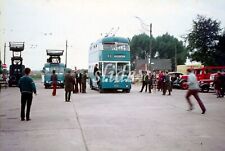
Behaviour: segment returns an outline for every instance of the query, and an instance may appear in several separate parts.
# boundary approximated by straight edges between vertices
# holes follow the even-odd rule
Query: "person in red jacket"
[[[55,72],[55,70],[53,70],[52,73],[51,78],[53,89],[52,96],[55,96],[56,95],[57,81],[57,76]]]

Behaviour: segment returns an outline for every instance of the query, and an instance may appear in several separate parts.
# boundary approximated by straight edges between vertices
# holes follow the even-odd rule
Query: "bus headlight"
[[[109,80],[110,79],[106,78],[105,77],[104,82],[108,82]]]
[[[130,82],[132,81],[128,78],[124,79],[124,82]]]

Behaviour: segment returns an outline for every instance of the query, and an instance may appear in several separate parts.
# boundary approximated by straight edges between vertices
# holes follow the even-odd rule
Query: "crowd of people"
[[[157,90],[162,92],[162,95],[166,95],[167,91],[169,96],[171,95],[172,89],[172,81],[167,71],[152,72],[142,71],[142,84],[140,92],[144,92],[143,91],[151,93],[152,89],[156,91]],[[26,67],[24,71],[25,75],[19,79],[19,86],[21,94],[21,120],[24,121],[26,116],[26,120],[29,121],[30,119],[30,108],[32,103],[33,93],[37,95],[36,87],[33,80],[30,76],[31,69]],[[82,73],[75,67],[74,71],[70,70],[67,70],[65,76],[64,80],[65,96],[65,102],[70,102],[71,93],[86,93],[86,86],[87,72],[85,71]],[[203,115],[204,113],[205,115],[206,109],[203,103],[198,94],[199,90],[199,84],[196,76],[191,69],[186,70],[188,74],[188,78],[187,82],[188,86],[188,90],[185,97],[189,106],[188,112],[189,111],[193,110],[193,105],[190,99],[190,96],[194,96],[200,107]],[[218,73],[214,80],[214,85],[217,97],[224,97],[225,89],[225,75]],[[53,92],[52,90],[52,96],[56,96],[57,80],[57,75],[54,69],[51,76]],[[96,74],[98,70],[98,66],[95,66],[94,73]],[[25,107],[27,107],[26,114],[25,113]]]
[[[84,70],[82,74],[75,66],[74,73],[72,73],[72,70],[68,69],[66,72],[64,79],[65,95],[65,100],[66,102],[70,102],[71,92],[76,93],[86,93],[86,84],[87,74]],[[55,74],[55,70],[53,70],[52,73],[51,78],[53,91],[52,94],[54,96],[56,95],[57,81],[57,75]]]
[[[151,93],[153,88],[154,89],[160,91],[162,91],[162,95],[165,95],[168,90],[168,95],[171,95],[172,89],[172,84],[171,77],[169,76],[167,71],[159,71],[157,74],[155,71],[151,73],[150,71],[149,73],[146,71],[142,71],[142,86],[140,92],[142,92],[144,88],[146,93],[148,88],[149,93]]]

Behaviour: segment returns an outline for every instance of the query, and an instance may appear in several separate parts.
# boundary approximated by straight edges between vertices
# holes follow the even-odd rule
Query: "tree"
[[[131,48],[131,57],[132,59],[130,60],[134,60],[137,56],[138,57],[142,59],[145,59],[146,55],[146,51],[147,53],[149,49],[149,36],[145,34],[141,34],[139,35],[135,35],[132,39],[130,44]]]
[[[221,30],[220,27],[220,22],[216,20],[212,20],[211,18],[203,17],[205,16],[198,15],[196,20],[193,20],[193,26],[191,32],[187,34],[186,39],[188,43],[187,48],[189,50],[190,54],[190,59],[195,61],[199,61],[205,65],[214,65],[215,63],[215,53],[216,49],[215,49],[218,42],[220,36],[219,35]]]
[[[217,46],[216,45],[215,60],[215,65],[221,65],[225,66],[225,33],[224,31],[223,36],[222,34],[219,38],[219,42]]]
[[[183,42],[178,40],[178,39],[173,36],[172,36],[167,33],[161,36],[158,36],[156,39],[156,43],[155,48],[154,48],[158,55],[157,57],[161,59],[172,59],[172,70],[175,70],[175,56],[177,60],[177,64],[184,64],[186,61],[187,55],[188,57],[188,52],[186,48],[183,44]]]
[[[140,59],[146,59],[150,53],[150,37],[147,35],[143,33],[143,34],[133,36],[131,42],[130,41],[131,53],[131,62],[132,62],[138,57]],[[154,48],[155,39],[152,36],[152,48]],[[151,56],[154,56],[155,55],[155,51],[153,49],[152,52]]]
[[[186,60],[188,54],[186,49],[183,44],[183,42],[172,36],[167,33],[165,34],[156,38],[152,37],[151,36],[152,45],[152,49],[151,58],[168,59],[172,59],[172,69],[175,70],[175,53],[176,51],[177,64],[184,64]],[[149,50],[150,44],[150,39],[148,35],[144,34],[139,34],[141,35],[137,35],[133,36],[133,37],[130,44],[131,48],[131,62],[133,62],[136,58],[137,57],[140,59],[147,59],[147,55],[151,54],[149,53],[150,49]]]

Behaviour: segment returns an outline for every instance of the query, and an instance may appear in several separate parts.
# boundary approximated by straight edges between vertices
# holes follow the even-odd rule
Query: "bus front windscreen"
[[[103,63],[103,75],[111,76],[112,75],[116,75],[116,63],[105,63],[107,62]]]
[[[46,74],[52,74],[52,71],[55,70],[56,72],[56,74],[64,74],[64,68],[62,67],[55,66],[53,67],[49,67],[51,68],[47,67],[45,69]]]
[[[129,63],[117,63],[117,74],[120,75],[128,75],[129,73]]]

